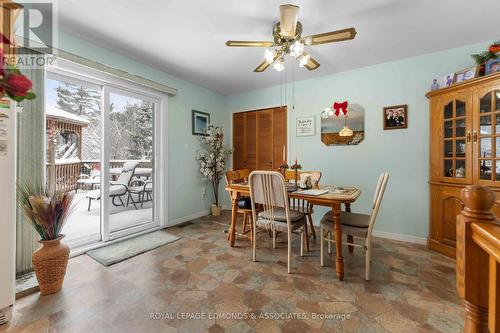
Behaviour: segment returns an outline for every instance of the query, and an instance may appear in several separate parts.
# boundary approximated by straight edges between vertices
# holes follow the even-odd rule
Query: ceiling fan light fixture
[[[271,64],[273,62],[276,55],[276,51],[268,49],[266,49],[265,52],[264,57],[268,64]]]
[[[296,40],[292,45],[290,49],[290,56],[297,58],[298,57],[304,52],[304,44],[300,41]]]
[[[299,56],[298,55],[297,59],[299,62],[299,67],[304,67],[308,62],[310,58],[310,55],[308,53],[304,52]]]
[[[282,61],[276,61],[275,63],[274,61],[273,67],[276,71],[280,72],[284,70],[285,68],[285,67]]]

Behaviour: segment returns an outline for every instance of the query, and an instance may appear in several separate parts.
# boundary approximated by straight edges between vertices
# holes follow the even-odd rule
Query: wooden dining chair
[[[237,235],[246,237],[246,233],[250,232],[250,239],[253,239],[253,222],[251,217],[252,213],[252,209],[249,197],[241,197],[237,204],[237,213],[243,215],[242,228],[242,232]],[[250,169],[242,169],[240,170],[231,170],[226,172],[225,177],[227,186],[229,185],[248,182],[248,178],[250,174]],[[228,236],[229,240],[230,233],[229,231]],[[256,208],[259,209],[259,207]]]
[[[290,209],[288,199],[288,194],[284,178],[280,173],[272,171],[253,171],[249,177],[249,182],[252,210],[253,227],[255,236],[252,243],[253,249],[253,261],[256,261],[257,235],[257,228],[271,230],[273,237],[273,248],[276,248],[276,232],[278,231],[287,233],[288,256],[287,265],[287,272],[291,274],[292,233],[299,232],[301,237],[300,256],[304,256],[304,249],[305,235],[307,232],[307,221],[304,214],[299,211]],[[260,213],[255,209],[258,204],[262,205],[263,209]]]
[[[389,177],[389,173],[385,172],[380,175],[375,191],[372,203],[372,209],[370,215],[346,212],[341,212],[340,219],[342,227],[342,233],[347,235],[347,242],[344,244],[348,245],[349,252],[353,253],[354,247],[359,247],[364,249],[366,258],[366,268],[365,277],[367,281],[370,280],[371,250],[371,242],[372,232]],[[331,253],[331,244],[335,242],[332,238],[333,217],[331,210],[324,215],[321,221],[320,237],[321,241],[320,248],[320,264],[324,267],[324,241],[328,242],[328,253]],[[365,243],[361,244],[354,243],[354,237],[363,239]]]
[[[311,235],[308,234],[308,237],[312,235],[313,239],[316,239],[316,235],[315,230],[313,223],[312,217],[313,209],[313,205],[306,200],[300,199],[290,199],[290,205],[291,209],[298,210],[305,214],[309,224],[309,230],[311,231]],[[312,186],[319,186],[319,183],[322,176],[322,171],[299,171],[298,174],[299,178],[301,174],[311,174]],[[291,170],[287,170],[285,173],[285,177],[286,181],[295,180],[295,171]],[[309,251],[309,241],[307,238],[306,243],[306,247]]]

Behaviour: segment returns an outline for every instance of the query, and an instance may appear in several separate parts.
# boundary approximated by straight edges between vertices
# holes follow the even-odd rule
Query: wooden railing
[[[84,164],[92,168],[100,164],[100,160],[84,160],[80,162],[68,163],[55,163],[55,180],[56,184],[55,189],[59,191],[71,191],[76,189],[76,182],[81,174],[81,169]],[[110,160],[110,168],[115,168],[122,167],[125,162],[130,160]],[[151,161],[141,160],[138,166],[140,168],[151,168]],[[46,163],[46,170],[47,180],[49,177],[50,163]]]
[[[500,299],[500,292],[498,288],[500,280],[500,226],[491,210],[495,200],[495,194],[490,188],[477,185],[464,187],[460,193],[465,207],[457,218],[457,259],[456,263],[457,277],[457,288],[459,296],[464,300],[465,313],[464,332],[469,333],[474,332],[500,332],[500,308],[498,303]]]

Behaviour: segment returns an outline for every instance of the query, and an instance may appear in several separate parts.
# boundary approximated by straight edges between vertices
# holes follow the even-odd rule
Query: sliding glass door
[[[109,229],[112,236],[126,234],[156,225],[154,217],[155,195],[154,191],[156,187],[155,180],[154,154],[155,150],[155,114],[159,101],[153,98],[141,94],[129,92],[122,89],[111,88],[106,90],[108,113],[106,138],[109,158],[108,166],[110,181],[107,185],[109,194]]]
[[[58,191],[66,192],[70,191],[74,192],[76,205],[74,211],[69,217],[63,230],[66,236],[65,241],[73,247],[77,247],[96,242],[101,241],[101,213],[98,203],[89,203],[89,197],[95,196],[97,199],[101,180],[102,112],[101,108],[102,92],[102,86],[77,78],[52,73],[48,73],[45,85],[46,151],[46,178],[47,186]]]
[[[73,250],[99,242],[105,242],[160,226],[160,221],[166,207],[156,205],[164,194],[165,180],[156,169],[166,163],[155,163],[155,156],[164,157],[161,150],[162,124],[166,117],[159,112],[165,102],[161,95],[126,82],[116,82],[111,77],[101,81],[94,76],[69,70],[52,68],[47,71],[46,86],[46,181],[48,186],[60,191],[71,191],[75,193],[77,205],[74,212],[63,229],[67,242]]]

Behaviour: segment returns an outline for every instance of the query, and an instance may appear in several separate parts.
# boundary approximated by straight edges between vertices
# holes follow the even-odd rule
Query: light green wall
[[[169,98],[168,105],[168,155],[169,191],[168,195],[169,205],[169,217],[170,221],[197,213],[209,208],[212,200],[209,184],[201,182],[200,174],[194,160],[194,155],[199,146],[198,137],[191,134],[191,109],[211,113],[211,124],[221,124],[226,130],[230,125],[226,110],[224,97],[200,86],[176,78],[161,71],[117,53],[98,46],[86,40],[73,36],[59,30],[59,48],[63,50],[100,63],[105,64],[178,89],[178,95]],[[202,197],[201,191],[201,186],[206,186],[207,197]]]
[[[426,238],[428,231],[428,102],[424,95],[428,90],[432,78],[464,68],[473,64],[470,54],[480,51],[486,46],[487,42],[455,49],[377,65],[313,79],[295,82],[295,111],[289,115],[292,123],[296,116],[316,115],[316,136],[297,138],[293,135],[289,136],[292,159],[297,152],[300,164],[306,169],[322,170],[324,174],[322,182],[326,184],[353,185],[360,187],[364,193],[354,206],[352,211],[368,213],[370,209],[370,202],[378,174],[386,169],[390,174],[390,180],[375,229],[381,231]],[[122,55],[60,31],[59,49],[177,88],[178,95],[169,99],[169,220],[185,217],[209,208],[211,198],[208,184],[202,183],[193,157],[199,146],[197,137],[191,135],[191,110],[194,109],[211,113],[212,122],[223,126],[229,143],[231,112],[255,109],[280,105],[280,87],[276,86],[224,97],[207,89],[179,79]],[[320,140],[320,111],[335,101],[342,100],[362,105],[365,109],[365,140],[358,146],[341,147],[325,147]],[[382,107],[395,104],[409,104],[409,128],[404,130],[382,131]],[[317,224],[325,209],[317,208],[314,218]],[[229,203],[228,195],[221,188],[224,205]],[[207,195],[204,199],[201,194],[201,186],[207,187]],[[288,131],[294,131],[291,123]]]
[[[427,237],[429,207],[428,200],[428,139],[429,121],[428,100],[424,95],[428,91],[432,78],[462,69],[474,64],[470,54],[485,50],[486,42],[460,48],[372,66],[295,83],[295,111],[289,116],[293,124],[297,116],[316,115],[316,135],[312,137],[296,137],[290,134],[291,146],[291,158],[295,158],[295,151],[304,169],[323,171],[322,184],[351,185],[360,187],[363,192],[360,199],[352,206],[354,212],[369,213],[372,197],[378,176],[382,171],[388,171],[390,175],[388,186],[375,227],[376,230],[419,237]],[[345,101],[359,104],[365,108],[365,139],[359,146],[343,146],[327,147],[320,141],[320,112],[335,101]],[[226,97],[226,105],[228,113],[280,105],[280,86],[273,87],[232,95]],[[384,131],[382,123],[382,107],[396,104],[409,104],[409,129]],[[317,224],[325,210],[317,209],[314,218]],[[290,123],[289,132],[293,133],[294,127]]]

